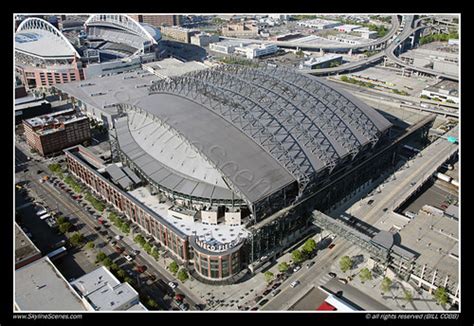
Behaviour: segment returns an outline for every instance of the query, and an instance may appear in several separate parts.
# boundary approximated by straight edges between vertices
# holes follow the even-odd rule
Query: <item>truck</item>
[[[436,177],[441,180],[445,181],[449,183],[451,182],[452,178],[442,173],[439,173],[439,172],[435,174],[435,178]]]

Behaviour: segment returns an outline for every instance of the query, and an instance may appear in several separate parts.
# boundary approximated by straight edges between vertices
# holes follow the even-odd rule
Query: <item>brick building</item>
[[[23,121],[23,125],[26,139],[29,146],[38,151],[41,155],[45,156],[56,153],[65,148],[79,144],[85,141],[90,140],[91,136],[89,121],[87,117],[77,112],[73,109],[68,109],[62,111],[32,118]]]
[[[165,25],[172,26],[177,26],[181,25],[181,16],[179,15],[129,15],[130,17],[136,21],[141,23],[145,23],[158,27]]]

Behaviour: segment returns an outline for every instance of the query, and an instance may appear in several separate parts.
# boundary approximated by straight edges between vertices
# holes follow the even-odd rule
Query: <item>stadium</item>
[[[35,17],[26,18],[19,24],[15,36],[15,63],[17,75],[27,89],[31,89],[82,80],[97,76],[123,72],[139,68],[141,63],[155,60],[155,49],[161,39],[160,31],[149,24],[141,24],[126,15],[91,15],[84,24],[84,31],[78,34],[71,32],[62,32],[46,20]]]
[[[327,210],[349,195],[390,164],[391,152],[374,162],[370,162],[371,155],[390,142],[391,123],[376,111],[352,96],[323,80],[288,69],[264,66],[254,67],[223,65],[153,82],[148,94],[130,103],[115,103],[119,113],[114,122],[115,127],[110,133],[114,155],[145,181],[147,195],[139,198],[143,202],[152,203],[150,197],[160,198],[157,208],[166,199],[172,207],[165,214],[163,208],[158,214],[178,233],[185,234],[188,241],[195,272],[194,276],[204,282],[236,282],[246,266],[253,270],[265,260],[280,254],[312,229],[310,210]],[[311,197],[307,205],[298,205]]]

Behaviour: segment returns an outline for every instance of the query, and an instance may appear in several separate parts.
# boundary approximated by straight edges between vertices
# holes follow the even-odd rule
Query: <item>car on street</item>
[[[294,281],[291,283],[290,282],[290,287],[294,288],[301,283],[299,282],[301,281],[296,280]]]
[[[145,272],[147,268],[146,267],[145,265],[136,265],[136,268],[137,272],[141,273]]]
[[[178,285],[174,282],[170,281],[168,284],[168,285],[171,289],[175,289],[177,286]]]
[[[123,253],[124,252],[124,248],[122,247],[117,246],[115,247],[114,248],[115,252],[119,254]]]
[[[296,272],[300,270],[301,268],[301,266],[297,265],[293,268],[293,272]]]
[[[276,283],[272,286],[272,288],[273,290],[279,287],[281,284],[282,283],[278,282]]]
[[[259,302],[263,297],[264,296],[258,296],[255,298],[255,302]]]
[[[338,275],[337,274],[333,272],[329,272],[328,275],[334,278]]]
[[[272,291],[271,294],[273,296],[275,296],[281,292],[281,289],[276,289]]]
[[[334,248],[335,244],[333,243],[334,244],[330,244],[328,248],[330,249]]]
[[[368,201],[367,204],[369,205],[373,204],[374,200],[372,199]]]
[[[139,255],[140,253],[140,251],[138,250],[133,250],[133,254],[135,255]]]
[[[347,284],[348,282],[346,279],[340,278],[339,277],[338,281],[344,284]]]
[[[134,259],[129,255],[125,255],[124,258],[128,261],[130,262]]]
[[[174,300],[175,298],[175,300],[180,302],[184,300],[184,295],[179,293],[177,295],[176,293]]]
[[[258,307],[253,307],[249,310],[253,311],[257,311],[258,309]]]
[[[263,296],[264,296],[268,295],[271,291],[271,289],[268,289],[263,292]]]
[[[316,263],[313,261],[309,262],[306,264],[306,266],[308,269]]]
[[[195,304],[194,307],[196,310],[202,311],[203,309],[201,305],[199,304]]]
[[[261,306],[262,306],[268,302],[269,300],[270,299],[265,299],[261,301],[260,301],[258,305]]]
[[[185,311],[189,310],[189,305],[185,303],[180,303],[178,306],[180,310]]]
[[[121,241],[122,236],[118,235],[117,234],[114,238],[119,241],[120,239]]]

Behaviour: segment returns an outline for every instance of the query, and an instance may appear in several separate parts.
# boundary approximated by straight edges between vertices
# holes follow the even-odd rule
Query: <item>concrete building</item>
[[[38,151],[41,155],[45,156],[59,152],[63,149],[90,140],[91,136],[89,121],[87,117],[77,112],[73,109],[68,109],[62,111],[32,118],[23,121],[24,132],[28,145],[32,148]]]
[[[241,46],[235,48],[235,53],[240,54],[245,56],[249,59],[252,59],[276,53],[278,51],[278,47],[274,44],[251,44],[247,45]]]
[[[327,39],[331,40],[346,44],[355,45],[361,44],[367,42],[368,40],[357,36],[346,34],[338,34],[336,35],[329,35]]]
[[[443,80],[438,83],[432,86],[430,86],[423,90],[420,95],[429,97],[431,99],[436,99],[440,100],[444,102],[449,101],[454,103],[459,104],[459,93],[458,91],[459,87],[458,82],[451,81],[447,80]]]
[[[367,28],[363,27],[365,28],[359,28],[355,30],[355,33],[359,35],[361,37],[365,39],[375,39],[378,37],[378,33],[375,31],[371,31]]]
[[[292,33],[288,33],[271,37],[270,40],[275,41],[289,41],[295,39],[297,39],[302,37],[304,36],[300,33],[296,32]]]
[[[166,36],[175,40],[186,43],[190,43],[190,38],[194,35],[199,33],[199,31],[181,27],[177,26],[162,26],[161,28],[161,32],[163,36]]]
[[[40,251],[31,240],[19,226],[16,222],[15,225],[15,270],[20,268],[41,258],[42,256]]]
[[[228,37],[253,37],[258,36],[259,32],[259,28],[257,24],[256,23],[240,22],[242,23],[237,23],[229,24],[221,28],[222,35]]]
[[[341,23],[336,21],[320,19],[311,19],[313,20],[308,20],[300,21],[296,24],[299,25],[299,26],[313,28],[321,30],[335,28],[333,27],[339,26],[344,24]]]
[[[300,64],[300,69],[315,69],[331,67],[329,66],[334,62],[340,64],[342,63],[342,59],[343,59],[342,55],[334,54],[328,54],[321,57],[316,58],[312,57],[308,60],[304,61],[304,62],[301,66]]]
[[[21,101],[19,104],[15,104],[15,124],[20,124],[23,120],[50,113],[52,112],[52,107],[50,103],[46,100],[33,97],[33,100],[25,102]]]
[[[15,271],[15,290],[14,307],[15,311],[30,312],[63,311],[78,312],[87,310],[86,306],[76,292],[53,264],[48,257],[43,257]]]
[[[177,26],[181,25],[182,17],[181,15],[168,15],[164,14],[160,15],[147,14],[143,15],[139,15],[133,14],[135,15],[129,15],[131,18],[140,23],[145,23],[158,27],[165,25],[170,26]]]
[[[242,43],[238,43],[230,41],[220,41],[222,42],[213,43],[209,45],[209,49],[216,52],[226,54],[230,54],[234,53],[235,49]]]
[[[341,25],[334,27],[334,29],[340,32],[347,33],[349,33],[357,30],[361,28],[361,26],[359,25],[347,24],[343,24],[345,25]]]
[[[456,52],[452,53],[451,52],[435,50],[423,48],[418,48],[416,49],[407,51],[407,52],[400,54],[400,58],[405,62],[412,65],[419,67],[427,67],[432,69],[438,72],[450,74],[457,76],[459,75],[459,53]]]
[[[201,33],[191,36],[190,40],[191,44],[197,45],[202,47],[206,47],[207,46],[211,43],[219,42],[219,35],[215,34]]]
[[[71,285],[79,295],[87,309],[91,311],[124,311],[134,310],[148,311],[139,300],[138,292],[131,286],[127,283],[121,283],[106,267],[102,266],[91,272],[86,274],[72,282]]]

